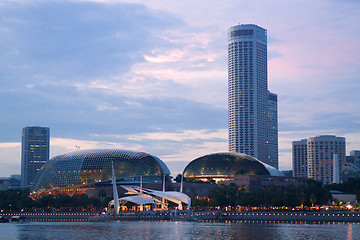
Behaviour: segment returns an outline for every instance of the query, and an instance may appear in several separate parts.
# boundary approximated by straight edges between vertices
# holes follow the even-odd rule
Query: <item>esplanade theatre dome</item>
[[[183,173],[184,177],[191,178],[216,178],[231,177],[235,175],[257,175],[280,176],[285,176],[282,172],[271,166],[262,162],[251,156],[242,153],[228,152],[223,153],[215,153],[203,156],[196,159],[190,162],[185,168]]]
[[[109,181],[112,179],[112,164],[113,162],[115,175],[117,179],[123,179],[143,176],[150,178],[160,178],[165,174],[170,176],[170,172],[166,165],[158,158],[147,153],[113,149],[93,149],[91,150],[81,150],[64,154],[54,157],[47,162],[38,173],[32,188],[32,194],[55,189],[69,188],[75,186],[81,186]]]

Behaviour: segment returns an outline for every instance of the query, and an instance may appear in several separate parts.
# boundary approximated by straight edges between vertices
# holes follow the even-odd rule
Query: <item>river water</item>
[[[33,222],[16,224],[14,223],[0,223],[0,239],[9,240],[52,239],[70,240],[119,239],[123,240],[132,239],[166,240],[177,239],[204,239],[208,240],[213,239],[273,240],[322,239],[320,240],[331,239],[341,240],[344,239],[360,239],[360,225],[352,223],[333,223],[311,224],[273,223],[247,223],[199,222],[180,222],[140,221],[136,222],[131,221],[127,222]]]

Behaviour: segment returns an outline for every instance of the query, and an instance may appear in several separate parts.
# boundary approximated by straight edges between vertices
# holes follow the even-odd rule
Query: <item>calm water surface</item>
[[[273,240],[289,239],[293,240],[300,239],[335,239],[339,240],[344,239],[360,239],[360,225],[348,223],[322,224],[301,224],[279,223],[214,223],[192,222],[160,222],[141,221],[137,222],[101,222],[97,223],[91,222],[33,222],[22,224],[4,223],[0,223],[0,239],[8,240],[19,239],[23,240],[32,239],[58,239],[65,240],[70,239],[81,240],[104,239],[153,239],[160,240],[183,239],[237,239],[252,240],[256,239]]]

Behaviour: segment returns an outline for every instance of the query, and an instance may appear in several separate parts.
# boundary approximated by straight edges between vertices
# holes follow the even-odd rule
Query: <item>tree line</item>
[[[259,189],[255,191],[247,191],[232,183],[228,185],[221,185],[212,189],[209,194],[209,199],[192,198],[193,207],[197,208],[212,207],[236,207],[240,206],[253,207],[262,207],[266,206],[277,207],[286,207],[307,206],[309,207],[317,205],[326,205],[331,199],[331,195],[329,191],[323,187],[322,183],[314,180],[308,179],[307,184],[298,186],[291,185],[286,188],[286,191],[271,185],[264,189]]]
[[[108,204],[111,199],[112,201],[112,196],[107,195],[105,191],[100,190],[97,196],[93,197],[89,197],[85,194],[69,197],[71,196],[65,195],[48,195],[38,199],[34,200],[28,197],[29,195],[29,189],[18,189],[14,190],[10,190],[0,191],[0,210],[4,212],[17,212],[21,211],[28,212],[38,211],[42,212],[61,211],[72,211],[76,212],[81,211],[91,211],[95,212],[100,211],[105,208]]]
[[[325,188],[329,190],[337,190],[343,193],[348,194],[356,194],[356,198],[359,203],[360,201],[360,178],[356,178],[350,177],[348,180],[338,184],[333,184],[325,185]]]
[[[291,207],[302,206],[309,207],[317,205],[325,205],[331,201],[331,197],[330,190],[338,190],[344,193],[356,194],[358,202],[360,199],[360,178],[349,178],[349,180],[340,184],[322,185],[322,183],[314,180],[308,179],[306,184],[298,186],[291,185],[287,187],[285,191],[272,185],[269,186],[265,189],[259,189],[256,191],[247,191],[232,183],[228,185],[219,185],[212,189],[209,194],[209,198],[192,198],[192,208],[223,207],[235,207],[239,206],[254,207],[270,206],[277,207]],[[10,190],[0,191],[0,210],[4,212],[16,212],[23,211],[27,212],[36,211],[43,211],[47,212],[54,211],[100,211],[104,209],[113,198],[112,195],[108,195],[104,190],[100,190],[96,196],[90,197],[84,194],[71,197],[67,195],[48,195],[36,200],[29,198],[29,189]]]

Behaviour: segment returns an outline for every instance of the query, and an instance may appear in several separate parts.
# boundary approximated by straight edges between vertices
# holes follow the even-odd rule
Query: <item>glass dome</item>
[[[41,192],[47,190],[81,185],[84,184],[108,181],[112,179],[112,161],[114,166],[115,175],[117,179],[144,176],[157,176],[170,175],[170,172],[166,165],[158,158],[147,153],[113,149],[95,149],[91,150],[84,150],[67,153],[52,158],[40,170],[35,180],[32,190],[33,193]]]
[[[251,156],[241,153],[229,152],[224,153],[216,153],[203,156],[196,159],[189,163],[184,170],[183,175],[190,178],[201,177],[228,177],[236,175],[258,175],[281,176],[285,176],[282,172],[273,167],[262,162]]]

